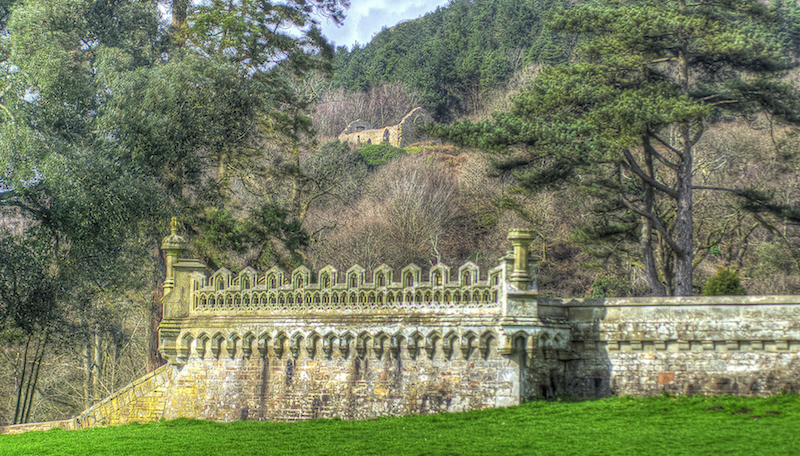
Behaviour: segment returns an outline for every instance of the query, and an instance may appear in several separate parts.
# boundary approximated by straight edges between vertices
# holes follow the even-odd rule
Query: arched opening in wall
[[[367,142],[368,145],[371,145],[372,144],[371,139],[368,139]]]
[[[462,278],[462,286],[471,286],[471,275],[470,271],[464,271]]]
[[[441,286],[442,284],[442,275],[440,271],[436,271],[434,274],[434,284],[437,286]]]
[[[277,279],[275,274],[271,274],[268,278],[268,286],[270,289],[274,289],[277,288]]]
[[[320,282],[323,288],[330,288],[330,278],[328,274],[327,273],[323,273],[320,278]]]
[[[383,134],[383,142],[389,142],[390,136],[389,130],[387,129],[386,128]]]
[[[413,281],[413,275],[411,272],[407,272],[404,277],[404,281],[403,286],[405,287],[409,287],[413,286],[414,282]]]
[[[244,276],[246,277],[242,278],[242,289],[250,289],[250,280],[249,276]]]
[[[357,275],[354,273],[349,276],[349,287],[352,288],[356,288],[358,284],[357,281]]]
[[[382,287],[386,286],[385,285],[385,279],[383,274],[381,273],[380,272],[377,276],[376,281],[377,286]]]

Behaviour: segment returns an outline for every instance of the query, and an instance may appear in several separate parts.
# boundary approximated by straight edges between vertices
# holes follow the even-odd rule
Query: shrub
[[[714,275],[708,279],[704,288],[703,293],[706,296],[742,295],[745,295],[746,293],[740,282],[738,274],[726,268],[719,267]]]
[[[626,278],[610,275],[601,275],[595,279],[591,289],[591,298],[601,298],[623,296],[628,296],[631,286],[630,281]]]
[[[359,152],[365,160],[368,165],[375,167],[380,166],[406,154],[404,149],[395,147],[386,142],[378,144],[369,144],[359,149]]]

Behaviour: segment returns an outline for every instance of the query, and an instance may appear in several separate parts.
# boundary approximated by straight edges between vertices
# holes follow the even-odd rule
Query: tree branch
[[[679,255],[683,255],[684,253],[677,244],[667,232],[656,216],[652,213],[637,207],[628,201],[622,193],[621,196],[621,200],[626,207],[636,214],[651,220],[655,229],[659,232],[670,247],[674,251]]]
[[[684,157],[683,153],[678,150],[665,141],[660,138],[660,137],[653,133],[649,133],[649,135],[665,147],[674,153],[680,158],[683,159]]]
[[[678,192],[657,181],[649,176],[642,170],[629,150],[625,149],[624,154],[631,170],[642,180],[647,184],[660,191],[668,195],[676,200],[678,196]]]

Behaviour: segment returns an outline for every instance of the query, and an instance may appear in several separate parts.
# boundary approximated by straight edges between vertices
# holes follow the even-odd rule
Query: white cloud
[[[338,27],[330,21],[323,20],[321,25],[324,35],[338,46],[344,45],[350,47],[356,42],[363,45],[369,42],[375,34],[379,32],[383,27],[391,27],[402,21],[417,18],[435,10],[437,6],[445,6],[449,0],[351,0],[351,7],[346,13],[346,18],[343,26]]]

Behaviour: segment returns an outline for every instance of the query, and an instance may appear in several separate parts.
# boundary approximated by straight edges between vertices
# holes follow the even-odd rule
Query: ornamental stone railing
[[[527,248],[533,238],[530,230],[510,230],[509,237],[514,250],[498,260],[498,264],[483,275],[477,263],[467,262],[455,269],[443,264],[433,265],[425,275],[422,268],[412,263],[398,272],[384,264],[371,271],[356,265],[343,272],[329,265],[314,273],[304,265],[288,272],[276,266],[261,274],[249,266],[236,274],[224,267],[209,275],[204,264],[198,260],[180,258],[188,243],[177,231],[177,222],[173,220],[172,232],[161,244],[167,255],[167,272],[164,287],[165,296],[176,290],[164,302],[164,319],[224,315],[273,315],[379,313],[421,313],[476,314],[508,316],[535,315],[530,306],[535,304],[535,264],[528,259]],[[519,294],[518,299],[509,299],[510,295]]]
[[[209,276],[197,273],[192,276],[192,314],[237,312],[298,313],[408,311],[465,310],[494,312],[499,310],[505,275],[504,264],[488,270],[488,276],[482,280],[479,267],[474,262],[467,262],[455,271],[445,264],[436,264],[423,278],[421,267],[412,264],[402,269],[396,282],[394,270],[385,264],[370,272],[357,265],[342,273],[329,265],[318,271],[314,281],[310,269],[301,266],[289,273],[275,266],[262,274],[248,267],[236,275],[224,268]]]

